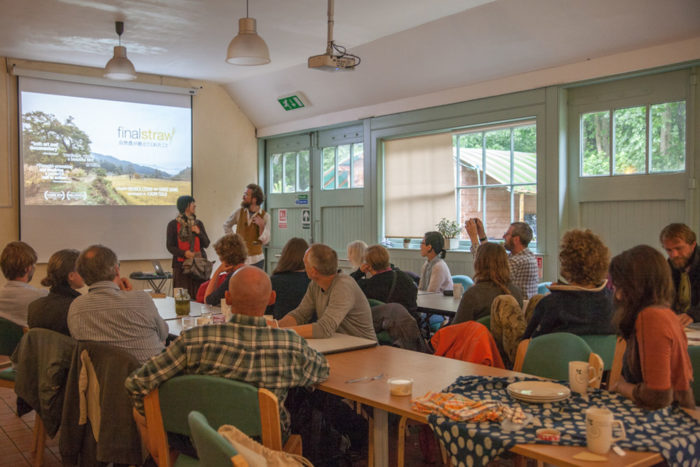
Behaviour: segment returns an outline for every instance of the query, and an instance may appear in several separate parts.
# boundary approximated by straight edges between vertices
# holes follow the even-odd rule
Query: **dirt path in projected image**
[[[39,193],[25,198],[24,205],[86,205],[85,201],[81,200],[72,200],[74,201],[65,200],[53,202],[45,200],[44,195],[44,191],[82,191],[81,185],[84,186],[84,190],[88,191],[91,185],[97,177],[95,174],[91,173],[78,180],[71,179],[71,183],[66,184],[59,187],[57,186],[52,188],[50,185],[43,189],[40,189]]]

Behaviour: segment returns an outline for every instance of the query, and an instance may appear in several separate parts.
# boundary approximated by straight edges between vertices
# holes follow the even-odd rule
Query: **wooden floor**
[[[30,453],[33,436],[32,432],[35,414],[33,411],[20,418],[16,414],[16,397],[13,389],[5,388],[0,388],[0,466],[30,466],[32,458]],[[44,466],[51,467],[62,466],[58,449],[58,435],[52,440],[47,438],[46,448],[44,454]]]

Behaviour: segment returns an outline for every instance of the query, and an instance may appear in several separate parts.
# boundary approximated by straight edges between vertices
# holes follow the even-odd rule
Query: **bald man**
[[[152,358],[128,377],[125,383],[137,410],[143,414],[143,397],[171,377],[182,374],[206,374],[245,382],[270,390],[278,397],[283,431],[287,433],[290,422],[289,415],[284,404],[289,387],[309,387],[328,378],[329,370],[328,362],[324,356],[308,346],[305,340],[293,331],[268,327],[263,314],[268,305],[274,303],[275,295],[268,276],[261,269],[251,266],[244,266],[236,271],[230,279],[226,299],[234,314],[227,324],[200,326],[185,331],[159,355]]]
[[[329,338],[336,332],[344,334],[376,340],[371,310],[366,296],[352,277],[338,271],[338,261],[336,252],[325,244],[314,244],[305,252],[304,263],[306,272],[311,281],[300,305],[279,321],[279,326],[292,328],[304,338]],[[315,314],[318,318],[316,322],[309,324]]]

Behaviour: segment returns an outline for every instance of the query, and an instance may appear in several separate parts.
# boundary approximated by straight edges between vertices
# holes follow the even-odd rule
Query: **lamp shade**
[[[108,62],[105,67],[104,77],[109,79],[126,81],[136,79],[136,74],[134,66],[127,57],[126,52],[126,47],[122,46],[114,46],[114,55]]]
[[[228,47],[226,62],[237,65],[262,65],[270,62],[269,51],[265,41],[256,33],[256,19],[247,17],[239,19],[239,33],[230,43]]]

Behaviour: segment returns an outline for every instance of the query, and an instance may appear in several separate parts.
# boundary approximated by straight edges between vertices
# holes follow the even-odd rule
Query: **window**
[[[534,121],[506,127],[456,134],[453,137],[457,179],[456,196],[457,212],[461,222],[472,217],[480,217],[484,223],[488,235],[492,238],[500,238],[512,222],[525,222],[532,228],[534,235],[533,242],[536,242],[537,173],[536,126]]]
[[[356,188],[360,188],[364,187],[364,164],[363,143],[354,143],[322,148],[322,159],[321,186],[322,190],[332,190]]]
[[[686,126],[686,101],[676,101],[663,103],[585,113],[580,117],[581,163],[581,172],[582,177],[675,172],[683,172],[685,168]]]
[[[528,222],[536,236],[537,183],[536,124],[532,119],[515,123],[466,131],[441,133],[384,141],[384,235],[394,245],[401,245],[403,238],[421,238],[426,231],[435,230],[435,226],[442,217],[455,220],[462,225],[467,218],[479,217],[483,220],[489,237],[500,239],[513,221]],[[464,239],[466,234],[463,230],[460,235]]]
[[[309,150],[303,150],[303,151],[272,154],[270,158],[270,170],[271,178],[270,183],[271,189],[271,193],[292,193],[309,191],[310,179]]]

